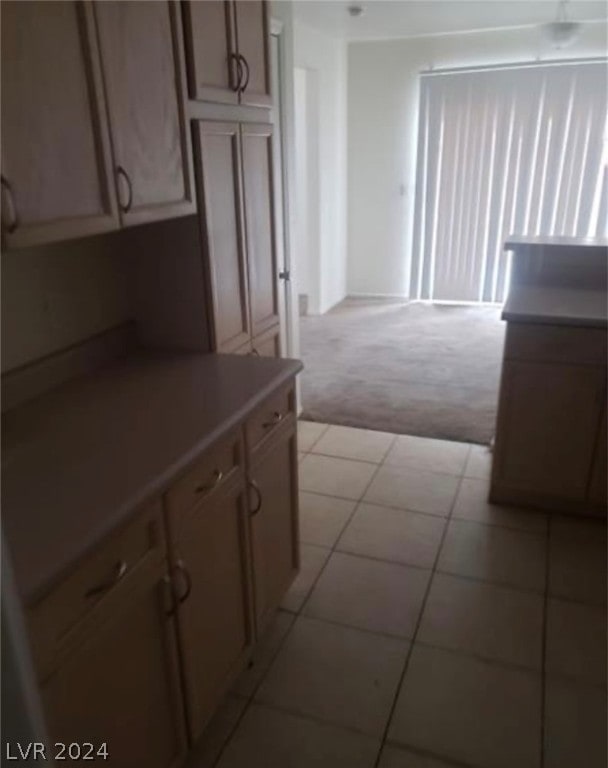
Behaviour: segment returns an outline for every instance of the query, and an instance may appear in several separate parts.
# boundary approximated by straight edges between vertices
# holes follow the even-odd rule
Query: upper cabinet
[[[188,73],[190,97],[196,100],[261,107],[271,107],[271,79],[268,14],[267,3],[263,0],[200,2],[184,2],[184,19],[188,58]]]
[[[268,14],[267,3],[262,0],[236,0],[235,9],[239,59],[244,70],[241,86],[241,103],[252,106],[271,106],[271,67],[270,60]]]
[[[113,1],[95,4],[113,145],[117,191],[122,219],[125,224],[136,224],[195,212],[192,184],[189,136],[180,106],[181,94],[180,39],[179,19],[173,2]]]
[[[2,100],[2,222],[4,247],[18,247],[76,237],[117,228],[119,224],[101,75],[91,5],[68,2],[7,2],[1,6]]]
[[[181,25],[176,6],[170,2],[105,2],[101,3],[47,2],[13,2],[2,4],[2,224],[4,247],[17,247],[85,236],[136,223],[195,213],[190,139],[183,113],[183,73]]]
[[[184,28],[187,54],[189,91],[192,99],[231,104],[239,104],[239,77],[241,70],[236,51],[235,28],[232,2],[219,0],[215,2],[192,2],[184,3]]]

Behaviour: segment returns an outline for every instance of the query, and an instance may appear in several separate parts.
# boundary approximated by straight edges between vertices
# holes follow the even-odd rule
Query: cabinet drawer
[[[130,592],[130,585],[145,563],[162,561],[166,554],[161,504],[159,500],[139,514],[136,519],[104,542],[81,562],[51,593],[30,609],[28,617],[34,660],[39,674],[42,678],[50,671],[54,663],[89,624],[104,621],[105,611]]]
[[[267,437],[275,431],[284,421],[295,413],[295,393],[292,385],[279,391],[268,398],[254,413],[246,423],[246,437],[248,450],[251,451]]]
[[[605,365],[607,357],[607,334],[605,330],[597,328],[579,328],[529,324],[509,323],[505,345],[505,358],[512,360],[528,360],[538,362]]]
[[[174,516],[189,510],[227,482],[243,465],[241,436],[240,431],[235,431],[217,443],[195,460],[191,466],[182,477],[175,482],[166,495],[168,514],[175,524]]]

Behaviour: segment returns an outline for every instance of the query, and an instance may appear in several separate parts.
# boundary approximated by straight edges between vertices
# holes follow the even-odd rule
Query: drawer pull
[[[195,492],[198,494],[204,493],[208,493],[218,486],[222,480],[224,476],[223,471],[216,469],[213,474],[213,479],[210,483],[196,487]]]
[[[262,494],[259,487],[255,481],[249,478],[248,484],[250,488],[254,491],[256,498],[256,503],[253,509],[250,510],[250,514],[253,518],[260,510],[262,505]]]
[[[277,411],[275,411],[271,420],[262,424],[263,428],[267,429],[275,426],[281,422],[284,417],[284,415]]]
[[[106,592],[116,585],[125,575],[128,569],[126,561],[120,561],[116,566],[114,575],[110,580],[91,588],[85,593],[85,597],[88,598]]]

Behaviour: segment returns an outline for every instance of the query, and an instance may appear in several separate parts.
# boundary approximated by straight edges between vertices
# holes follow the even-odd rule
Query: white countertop
[[[519,285],[512,287],[502,313],[502,319],[511,322],[521,322],[566,325],[589,327],[606,327],[608,323],[608,298],[606,290],[572,289],[557,286]]]

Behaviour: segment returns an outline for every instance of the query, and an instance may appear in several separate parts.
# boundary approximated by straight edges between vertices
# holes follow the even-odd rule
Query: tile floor
[[[299,422],[302,569],[256,652],[252,667],[243,674],[209,726],[189,765],[193,768],[489,768],[606,768],[606,526],[600,523],[489,505],[486,501],[491,455],[482,447],[318,424]]]

